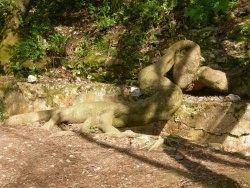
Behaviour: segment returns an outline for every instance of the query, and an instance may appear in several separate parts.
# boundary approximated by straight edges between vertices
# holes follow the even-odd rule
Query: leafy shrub
[[[192,25],[200,25],[205,26],[217,22],[224,17],[225,19],[229,14],[231,9],[235,7],[236,3],[234,0],[208,0],[204,1],[196,0],[190,0],[186,8],[185,7],[184,15],[191,21],[189,22],[194,24]]]
[[[113,25],[117,22],[118,18],[118,14],[117,13],[114,9],[114,7],[111,1],[107,0],[105,0],[101,2],[101,5],[97,4],[96,5],[92,4],[91,3],[88,7],[89,13],[96,16],[97,22],[96,20],[96,24],[98,28],[98,29],[102,30],[107,28]],[[120,4],[122,4],[118,1],[114,3]]]
[[[37,36],[37,40],[33,38],[21,41],[14,45],[14,49],[15,53],[13,57],[13,60],[16,61],[21,62],[21,63],[29,59],[36,60],[43,57],[46,53],[46,49],[48,48],[48,44],[47,43],[41,36]]]
[[[228,34],[228,38],[239,41],[243,41],[250,37],[250,21],[248,20],[244,22],[241,22],[243,23],[237,25],[232,28],[232,29]]]
[[[176,21],[172,11],[176,9],[183,13],[183,9],[189,24],[201,26],[212,24],[216,21],[228,15],[230,10],[236,3],[232,0],[208,0],[204,1],[194,0],[185,0],[181,1],[173,0],[105,0],[101,1],[85,0],[74,1],[70,0],[50,1],[38,0],[36,1],[31,1],[31,7],[27,17],[23,17],[23,25],[20,32],[22,40],[14,46],[15,54],[13,57],[12,70],[15,74],[25,74],[21,71],[36,71],[38,62],[45,57],[50,57],[52,60],[57,59],[57,65],[62,65],[68,68],[76,74],[85,76],[92,75],[92,79],[101,80],[105,79],[109,81],[116,80],[123,81],[129,79],[133,80],[137,79],[137,74],[140,69],[151,62],[155,55],[156,50],[160,52],[162,47],[166,47],[167,42],[172,42],[168,36],[175,32],[180,24]],[[68,37],[55,32],[53,26],[64,25],[77,27],[80,20],[91,22],[94,20],[94,27],[88,28],[84,28],[82,39],[73,44],[74,57],[65,58],[64,49]],[[103,63],[104,58],[110,59],[115,61],[114,66],[110,67]],[[119,33],[117,38],[107,38],[108,34],[114,35],[113,31]],[[249,30],[247,28],[241,31],[245,33]],[[27,67],[27,61],[33,64]],[[114,45],[111,40],[117,40]],[[102,59],[98,62],[97,58]],[[163,36],[165,41],[163,45]]]
[[[55,33],[57,32],[54,33],[48,37],[48,45],[47,50],[51,52],[50,56],[51,55],[56,56],[56,57],[60,57],[64,56],[65,47],[68,37],[68,36],[63,35],[59,33]]]
[[[106,29],[114,24],[119,22],[123,24],[129,21],[135,21],[140,24],[144,24],[148,25],[152,24],[156,24],[163,20],[166,15],[177,5],[177,0],[143,0],[133,1],[125,0],[127,1],[113,0],[105,0],[98,3],[94,3],[89,5],[88,9],[91,15],[95,15],[96,19],[96,23],[97,27],[101,30]]]
[[[10,69],[9,72],[13,72],[17,77],[22,77],[31,72],[34,72],[37,66],[36,65],[36,61],[38,61],[44,57],[45,56],[53,56],[53,58],[59,57],[63,56],[64,52],[64,48],[66,41],[67,37],[57,33],[53,33],[46,39],[42,37],[44,36],[38,35],[36,37],[32,37],[25,39],[24,39],[17,43],[13,46],[14,52],[14,54],[12,58],[12,64]]]

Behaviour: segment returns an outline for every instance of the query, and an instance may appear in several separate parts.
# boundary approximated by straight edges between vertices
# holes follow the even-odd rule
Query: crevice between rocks
[[[193,130],[197,131],[201,131],[205,133],[213,136],[217,136],[219,137],[224,136],[228,136],[236,138],[239,138],[244,136],[248,136],[250,135],[250,131],[249,133],[244,133],[239,135],[235,135],[227,132],[225,133],[226,132],[219,133],[215,133],[207,131],[203,129],[196,128],[188,125],[188,124],[181,121],[181,123]]]

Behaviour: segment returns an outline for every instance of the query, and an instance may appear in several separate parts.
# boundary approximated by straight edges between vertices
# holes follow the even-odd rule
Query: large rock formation
[[[124,97],[120,88],[113,85],[101,84],[93,84],[89,83],[84,86],[81,84],[61,84],[57,83],[51,84],[42,83],[36,84],[25,83],[7,84],[2,88],[2,97],[5,98],[6,110],[10,115],[27,112],[31,113],[12,116],[5,123],[10,125],[15,124],[26,123],[34,121],[49,120],[45,127],[49,128],[55,124],[65,121],[75,123],[88,122],[97,124],[101,124],[100,128],[107,132],[117,130],[113,127],[136,127],[144,125],[142,129],[147,129],[145,125],[156,122],[169,120],[162,133],[172,134],[176,134],[196,141],[212,143],[216,142],[220,143],[225,150],[236,151],[236,147],[232,147],[232,138],[237,138],[242,147],[237,147],[243,150],[249,147],[249,128],[245,128],[245,123],[249,119],[248,110],[248,105],[240,104],[238,106],[230,103],[190,103],[182,102],[182,93],[181,89],[185,91],[191,91],[207,87],[220,92],[227,92],[228,88],[228,82],[224,72],[205,67],[199,66],[202,59],[199,46],[192,41],[184,40],[176,43],[169,48],[164,56],[157,62],[141,70],[139,74],[139,80],[140,88],[144,98],[133,102],[124,101],[122,102],[116,98]],[[175,84],[163,75],[170,70],[173,65],[173,76]],[[184,55],[179,54],[180,51],[185,51]],[[44,110],[37,112],[31,112],[36,110]],[[60,108],[62,106],[69,106],[73,106]],[[217,121],[219,117],[219,124]]]

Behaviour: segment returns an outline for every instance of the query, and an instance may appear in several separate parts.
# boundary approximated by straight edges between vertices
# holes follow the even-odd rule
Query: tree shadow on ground
[[[205,187],[211,187],[212,184],[215,187],[232,187],[239,188],[240,186],[238,182],[227,176],[222,174],[218,174],[204,165],[201,160],[206,160],[215,163],[229,166],[246,168],[250,167],[250,164],[244,163],[239,162],[239,163],[230,162],[230,160],[226,160],[222,159],[215,154],[226,155],[235,158],[241,158],[232,154],[219,151],[207,152],[205,147],[192,143],[184,139],[174,141],[173,139],[167,142],[171,144],[171,147],[176,147],[176,150],[165,150],[166,154],[171,157],[184,167],[187,171],[180,169],[171,166],[171,164],[167,165],[163,163],[158,161],[138,154],[134,151],[116,146],[100,141],[95,140],[94,138],[87,134],[81,133],[81,137],[87,141],[95,143],[100,146],[104,148],[110,149],[111,148],[118,152],[126,155],[141,162],[148,164],[162,170],[169,170],[189,179],[194,182],[198,182]],[[183,155],[183,159],[175,159],[176,154]]]
[[[211,149],[191,142],[185,139],[176,137],[170,137],[165,139],[165,143],[170,147],[175,149],[176,155],[182,156],[183,160],[176,160],[180,164],[184,166],[188,171],[193,173],[194,176],[198,177],[199,181],[204,185],[208,185],[212,183],[216,185],[216,187],[240,187],[240,185],[234,180],[230,178],[225,175],[215,173],[204,164],[208,161],[214,163],[221,164],[221,165],[244,168],[249,168],[250,164],[244,163],[239,163],[230,161],[230,159],[222,159],[219,155],[226,156],[232,158],[236,158],[243,159],[243,157],[237,155],[232,153],[219,151],[220,150],[211,150]],[[166,154],[173,158],[175,158],[168,149],[165,149]]]

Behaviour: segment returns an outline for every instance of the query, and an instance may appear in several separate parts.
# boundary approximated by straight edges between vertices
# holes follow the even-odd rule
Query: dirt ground
[[[166,140],[166,147],[149,151],[146,143],[135,143],[133,138],[113,138],[101,133],[77,134],[70,136],[48,137],[53,133],[59,130],[59,128],[54,128],[50,131],[42,130],[38,124],[34,125],[7,126],[0,124],[0,187],[11,188],[15,187],[26,188],[55,188],[68,187],[72,188],[85,187],[105,187],[109,188],[118,187],[148,188],[205,187],[227,188],[240,187],[250,187],[250,160],[235,154],[216,151],[204,146],[195,144],[182,139],[173,137]]]

